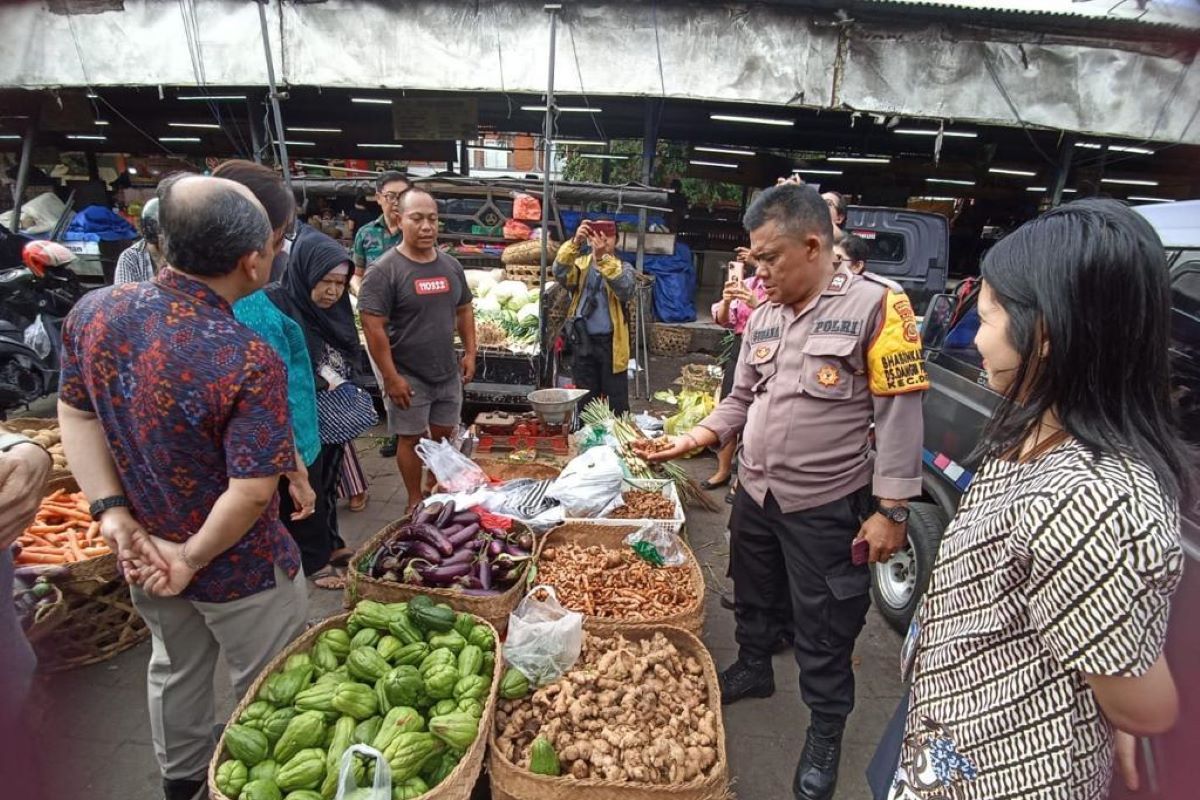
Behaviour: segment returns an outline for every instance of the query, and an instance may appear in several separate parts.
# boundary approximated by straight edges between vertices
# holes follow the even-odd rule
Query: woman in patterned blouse
[[[1173,420],[1167,358],[1171,300],[1162,243],[1146,221],[1115,200],[1083,200],[1052,210],[995,245],[983,265],[977,343],[991,387],[1004,397],[980,444],[984,460],[941,543],[932,578],[904,651],[915,645],[910,699],[899,764],[888,798],[1050,798],[1097,800],[1107,797],[1115,750],[1127,784],[1137,783],[1133,736],[1164,732],[1178,716],[1177,692],[1163,650],[1170,600],[1182,573],[1179,503],[1187,487],[1187,458]]]

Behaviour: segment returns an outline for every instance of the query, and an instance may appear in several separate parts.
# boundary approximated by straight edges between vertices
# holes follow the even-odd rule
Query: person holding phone
[[[737,260],[729,262],[726,282],[720,300],[712,306],[712,318],[717,324],[733,332],[734,336],[729,359],[725,362],[721,394],[722,399],[731,392],[741,346],[743,332],[752,312],[766,300],[766,292],[761,280],[753,274],[754,260],[749,248],[740,247],[736,249]],[[731,441],[718,451],[718,466],[715,474],[701,483],[703,489],[713,489],[725,486],[731,481],[733,460],[736,450],[736,441]],[[752,270],[748,278],[746,269]]]
[[[571,239],[560,247],[554,263],[554,278],[571,293],[566,334],[573,358],[572,375],[576,386],[589,392],[581,401],[581,407],[596,397],[605,397],[613,411],[618,414],[629,411],[627,371],[631,348],[629,327],[624,305],[632,298],[635,288],[633,267],[616,256],[616,226],[614,222],[584,220]]]
[[[834,231],[828,208],[813,187],[788,181],[760,193],[743,218],[767,300],[747,321],[732,390],[711,415],[660,453],[641,452],[650,462],[677,458],[700,447],[726,445],[740,436],[739,481],[730,523],[738,660],[719,675],[722,704],[775,693],[771,656],[786,629],[792,628],[802,697],[812,713],[810,724],[792,783],[797,800],[830,800],[836,790],[843,729],[854,704],[853,648],[870,606],[868,565],[853,562],[854,541],[865,540],[869,562],[887,561],[906,542],[907,499],[922,492],[922,393],[928,386],[914,312],[901,287],[885,279],[833,266]],[[874,422],[875,448],[868,440]]]

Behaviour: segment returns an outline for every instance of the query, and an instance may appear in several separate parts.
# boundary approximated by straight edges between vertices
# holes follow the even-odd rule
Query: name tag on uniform
[[[755,330],[751,334],[751,344],[757,344],[761,342],[779,339],[781,335],[781,330],[779,326]]]
[[[862,329],[862,319],[819,319],[813,323],[812,335],[835,335],[858,336]]]

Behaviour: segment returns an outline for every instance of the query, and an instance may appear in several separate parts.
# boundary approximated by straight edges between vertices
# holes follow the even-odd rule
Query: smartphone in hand
[[[727,282],[735,282],[742,283],[745,278],[745,264],[740,261],[730,261],[727,266],[728,271],[727,278]]]
[[[853,566],[858,566],[867,564],[869,560],[870,550],[869,542],[864,538],[859,538],[852,543],[851,550],[851,558]]]

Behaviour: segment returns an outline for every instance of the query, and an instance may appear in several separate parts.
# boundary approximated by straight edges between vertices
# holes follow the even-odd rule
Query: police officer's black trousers
[[[870,507],[870,491],[866,487],[840,499],[812,509],[784,514],[769,492],[762,508],[742,488],[737,492],[731,517],[731,562],[735,591],[736,638],[742,659],[768,660],[784,627],[792,625],[802,698],[818,722],[830,727],[841,725],[854,707],[854,679],[851,660],[855,639],[863,627],[869,604],[869,567],[852,565],[850,548]]]

